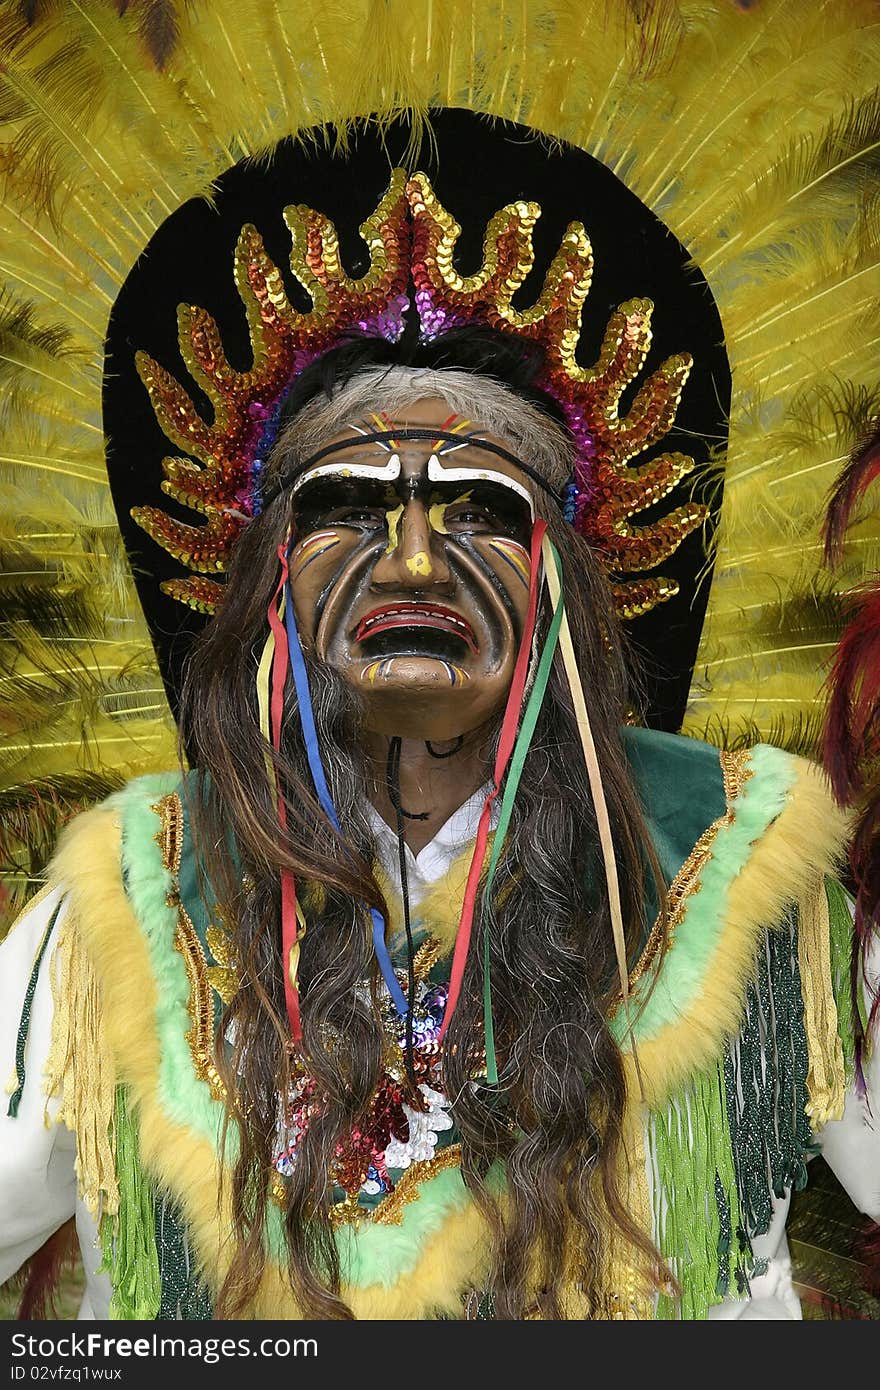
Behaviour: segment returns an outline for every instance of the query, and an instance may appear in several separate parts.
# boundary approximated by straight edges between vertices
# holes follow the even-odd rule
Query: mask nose
[[[441,546],[442,539],[433,532],[425,506],[421,500],[413,498],[387,514],[388,538],[386,550],[374,569],[372,582],[375,587],[415,590],[451,586],[452,580]]]

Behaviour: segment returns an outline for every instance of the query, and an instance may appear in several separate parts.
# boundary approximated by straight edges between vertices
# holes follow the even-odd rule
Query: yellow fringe
[[[809,1098],[806,1109],[814,1130],[843,1116],[846,1086],[845,1068],[830,966],[831,949],[828,902],[823,880],[819,877],[799,899],[798,949],[808,1053],[807,1087]]]
[[[80,1195],[94,1217],[117,1214],[119,1203],[113,1137],[116,1075],[103,1024],[103,1014],[99,984],[76,921],[75,909],[70,907],[65,917],[52,961],[51,976],[53,1003],[52,1035],[44,1075],[46,1096],[59,1095],[62,1099],[55,1122],[64,1124],[77,1138],[76,1168]]]

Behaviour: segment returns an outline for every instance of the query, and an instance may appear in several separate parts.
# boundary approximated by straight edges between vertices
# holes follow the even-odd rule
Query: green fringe
[[[106,1215],[100,1224],[103,1255],[102,1271],[110,1273],[112,1284],[110,1318],[116,1320],[152,1320],[157,1317],[161,1304],[161,1279],[155,1232],[154,1203],[152,1189],[141,1168],[136,1120],[129,1108],[125,1087],[117,1087],[114,1124],[117,1178],[119,1187],[119,1211],[117,1220]]]
[[[801,1189],[806,1183],[806,1158],[816,1150],[806,1111],[808,1057],[797,950],[797,923],[793,915],[784,928],[768,933],[758,957],[756,979],[749,988],[742,1033],[728,1056],[725,1073],[734,1154],[736,1158],[744,1234],[749,1239],[768,1230],[772,1214],[772,1196],[781,1197],[787,1188]],[[774,1038],[775,1047],[764,1047],[763,1039]]]
[[[742,1032],[715,1067],[692,1079],[651,1118],[649,1141],[654,1181],[654,1220],[659,1248],[683,1290],[679,1300],[664,1294],[658,1298],[658,1319],[703,1320],[711,1305],[733,1292],[746,1295],[749,1279],[763,1272],[763,1263],[753,1260],[751,1238],[768,1231],[772,1213],[772,1197],[806,1184],[806,1158],[816,1150],[806,1111],[808,1061],[797,947],[797,923],[794,914],[780,929],[767,933],[758,952],[754,980],[748,989]],[[774,1047],[763,1045],[771,1037]]]
[[[826,876],[825,887],[829,913],[830,935],[831,975],[846,1074],[848,1084],[852,1081],[855,1069],[855,1054],[853,1000],[851,978],[851,961],[853,946],[853,922],[850,906],[851,899],[840,883],[835,879]],[[857,1002],[863,1026],[868,1026],[863,1014],[864,1001],[859,989]]]
[[[748,1251],[739,1243],[740,1215],[722,1063],[708,1072],[691,1080],[683,1091],[653,1116],[649,1134],[654,1170],[655,1225],[661,1253],[683,1289],[680,1301],[662,1293],[658,1300],[657,1317],[661,1319],[705,1320],[710,1306],[727,1295],[732,1277],[738,1280],[743,1276]]]

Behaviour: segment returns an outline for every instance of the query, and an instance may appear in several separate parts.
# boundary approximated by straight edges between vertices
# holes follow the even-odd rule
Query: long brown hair
[[[309,921],[300,959],[304,1061],[323,1103],[301,1141],[286,1193],[285,1225],[290,1284],[304,1317],[351,1318],[341,1294],[342,1274],[329,1214],[333,1149],[366,1112],[380,1078],[383,1043],[367,907],[386,908],[372,870],[373,848],[364,810],[369,782],[359,743],[361,711],[349,686],[328,667],[309,660],[313,705],[327,777],[342,829],[340,837],[323,813],[312,790],[292,681],[286,690],[282,744],[275,766],[288,810],[288,832],[281,836],[266,777],[266,745],[260,734],[253,677],[266,632],[266,608],[277,581],[277,547],[290,522],[284,496],[247,528],[234,556],[226,601],[189,660],[180,730],[197,775],[190,781],[190,813],[202,874],[215,901],[224,903],[240,968],[240,988],[225,1012],[220,1034],[234,1039],[216,1058],[229,1094],[228,1111],[240,1134],[231,1180],[235,1252],[217,1307],[227,1317],[245,1312],[261,1278],[271,1165],[281,1098],[289,1092],[291,1067],[280,942],[280,869],[293,870]],[[531,746],[491,901],[479,901],[479,921],[488,921],[499,1076],[497,1088],[473,1081],[474,1055],[482,1039],[482,959],[473,949],[444,1052],[442,1081],[461,1140],[463,1178],[487,1223],[495,1317],[565,1317],[564,1289],[574,1284],[590,1316],[603,1316],[609,1218],[647,1271],[657,1271],[656,1252],[622,1205],[619,1189],[622,1122],[626,1097],[623,1063],[607,1022],[616,997],[613,943],[594,813],[566,677],[556,661]],[[614,836],[631,960],[646,929],[646,901],[662,899],[662,885],[619,734],[631,693],[610,591],[590,547],[559,519],[550,529],[564,562],[568,619],[590,709]],[[489,1175],[492,1165],[504,1165],[504,1198]]]

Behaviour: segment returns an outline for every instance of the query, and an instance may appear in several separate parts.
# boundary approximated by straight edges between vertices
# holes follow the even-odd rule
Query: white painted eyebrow
[[[296,495],[307,483],[323,478],[331,478],[346,479],[352,477],[359,477],[377,481],[394,481],[400,476],[401,468],[400,460],[398,454],[392,454],[386,463],[382,464],[332,462],[328,464],[317,465],[303,473],[292,485],[292,494]]]
[[[536,520],[534,499],[527,489],[505,474],[485,468],[452,468],[442,466],[439,455],[431,454],[428,459],[428,481],[463,482],[487,481],[501,486],[518,494],[528,505],[532,521]]]
[[[344,464],[335,462],[316,466],[302,474],[291,487],[294,496],[308,483],[325,478],[344,480],[353,477],[365,478],[374,481],[395,481],[400,477],[401,467],[399,456],[393,453],[385,464],[353,463]],[[531,520],[535,520],[535,510],[534,499],[527,489],[505,474],[489,469],[443,467],[438,455],[431,454],[428,458],[428,480],[435,482],[460,482],[472,484],[476,481],[488,481],[515,493],[528,504]]]

